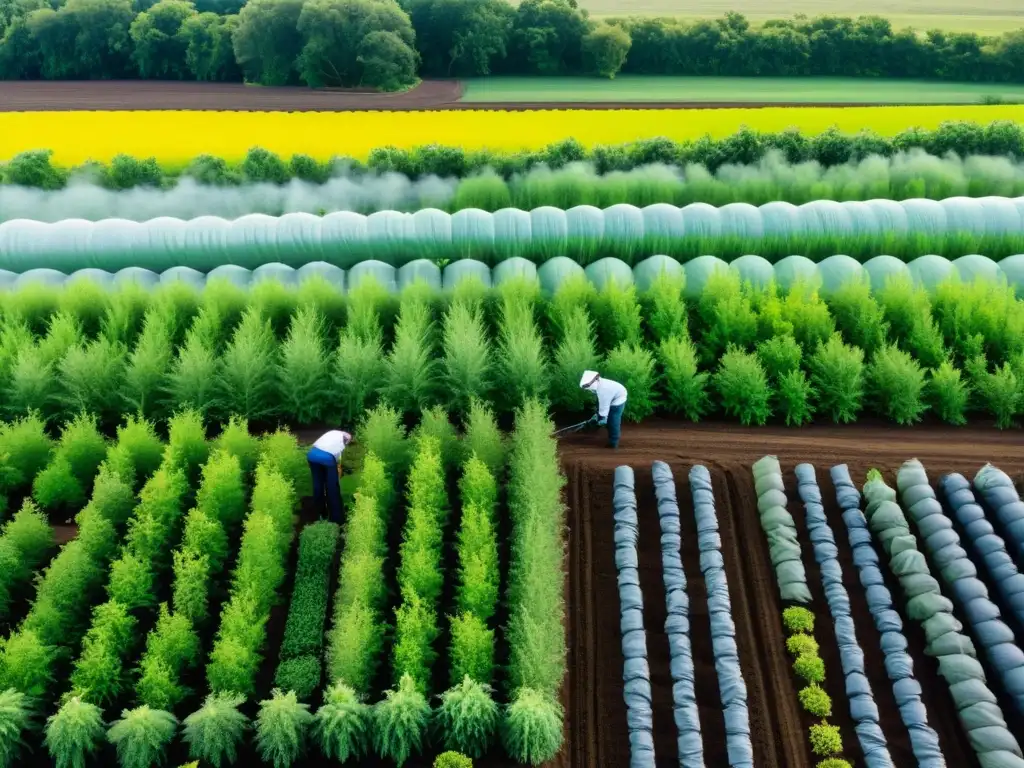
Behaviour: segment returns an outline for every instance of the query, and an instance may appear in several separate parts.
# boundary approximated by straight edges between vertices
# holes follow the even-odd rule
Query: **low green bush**
[[[840,754],[843,748],[841,735],[839,727],[823,722],[809,727],[812,752],[817,755],[825,757]]]
[[[787,638],[786,645],[788,652],[795,657],[799,656],[806,653],[811,654],[817,654],[819,650],[819,645],[813,636],[799,632]]]
[[[235,329],[231,339],[221,354],[216,376],[218,401],[227,413],[233,413],[251,420],[271,417],[279,408],[281,387],[278,346],[270,320],[263,317],[255,307],[250,305],[244,312],[240,323]]]
[[[815,683],[812,683],[801,689],[798,693],[799,700],[803,709],[812,715],[823,718],[832,716],[832,703],[831,699],[827,693]]]
[[[374,716],[374,710],[364,703],[353,688],[338,681],[325,692],[324,701],[314,716],[313,735],[324,755],[329,759],[344,763],[350,759],[362,757],[367,753],[371,740]]]
[[[436,396],[439,382],[439,369],[435,345],[437,330],[431,315],[430,302],[417,299],[409,294],[407,289],[401,304],[392,347],[386,358],[384,375],[380,391],[385,400],[403,413],[418,412],[431,404]]]
[[[919,422],[927,407],[924,397],[926,384],[925,372],[921,365],[906,352],[893,345],[885,345],[877,350],[867,367],[867,387],[878,411],[888,419],[902,425],[909,425]]]
[[[374,748],[380,757],[393,760],[400,767],[409,757],[422,751],[431,716],[431,708],[426,698],[410,675],[403,675],[395,689],[386,690],[384,699],[375,705],[373,712],[373,730]]]
[[[134,709],[122,711],[121,718],[113,723],[108,732],[108,739],[116,747],[119,765],[123,768],[150,768],[154,765],[163,763],[165,751],[172,741],[177,729],[178,721],[170,712],[154,710],[144,705]]]
[[[931,370],[926,389],[927,403],[940,419],[949,424],[957,426],[966,424],[966,415],[971,393],[971,387],[962,377],[961,371],[947,360],[937,368]]]
[[[600,361],[595,342],[595,329],[585,306],[573,306],[567,310],[568,313],[556,331],[556,343],[551,363],[550,396],[554,407],[562,411],[579,412],[593,404],[593,395],[579,388],[579,380],[582,370],[598,370]]]
[[[817,763],[816,768],[853,768],[853,764],[848,761],[840,758],[827,758]]]
[[[744,426],[765,424],[771,414],[770,402],[772,393],[766,374],[757,356],[732,346],[721,358],[718,368],[713,378],[714,385],[726,414],[739,419]]]
[[[502,741],[507,754],[522,764],[538,765],[554,758],[562,747],[563,735],[563,710],[553,696],[528,688],[517,689],[507,709],[502,734]]]
[[[331,372],[330,358],[325,339],[326,324],[322,315],[314,307],[304,307],[299,309],[291,319],[286,340],[280,345],[281,409],[284,415],[295,422],[304,424],[320,422],[323,418],[325,406],[323,395],[329,384]],[[272,281],[265,281],[259,285],[270,285]]]
[[[828,300],[829,308],[846,342],[863,350],[869,358],[885,342],[888,331],[888,324],[885,320],[883,309],[872,293],[870,280],[852,280],[846,282],[830,295]]]
[[[775,406],[784,419],[786,426],[798,427],[810,422],[815,412],[814,400],[816,393],[803,370],[793,370],[781,376],[776,384],[775,397]]]
[[[106,727],[104,722],[102,709],[94,704],[83,701],[80,697],[72,696],[52,715],[46,719],[44,745],[57,768],[84,768],[90,760],[99,750],[106,734]]]
[[[785,375],[800,368],[803,352],[801,347],[792,335],[785,334],[772,337],[761,342],[757,346],[757,355],[767,375],[775,383]]]
[[[659,344],[671,339],[688,337],[686,305],[683,295],[685,284],[685,273],[672,274],[666,271],[658,275],[647,290],[640,295],[640,299],[644,321],[651,339]]]
[[[232,693],[213,693],[207,696],[201,708],[183,720],[183,740],[189,746],[189,757],[217,768],[235,763],[245,735],[249,727],[249,719],[238,709],[245,701],[243,696]]]
[[[0,692],[0,761],[1,768],[14,768],[27,746],[23,736],[32,724],[33,710],[29,697],[20,691],[9,689]]]
[[[13,592],[20,590],[29,584],[37,569],[44,563],[54,546],[54,533],[48,522],[32,502],[26,500],[20,510],[5,524],[0,532],[0,618],[7,615]]]
[[[54,441],[45,433],[45,424],[37,415],[33,414],[0,425],[0,494],[28,490],[35,477],[46,465],[50,458],[54,448]]]
[[[214,456],[218,451],[224,451],[238,459],[242,475],[247,479],[252,475],[259,460],[261,448],[259,438],[250,433],[247,420],[236,416],[231,416],[228,422],[214,442],[213,449]]]
[[[825,677],[825,671],[824,662],[817,654],[807,653],[803,653],[797,657],[793,664],[793,669],[798,676],[809,683],[820,683],[824,681]]]
[[[356,433],[356,438],[364,447],[367,453],[376,456],[388,470],[399,476],[404,475],[411,459],[411,443],[407,440],[406,431],[399,412],[387,405],[382,404],[366,412]]]
[[[806,608],[799,606],[791,606],[783,610],[783,622],[786,629],[789,633],[795,633],[799,632],[809,634],[813,633],[814,625],[814,614]]]
[[[277,768],[288,768],[306,752],[309,735],[313,722],[313,716],[309,711],[309,706],[298,701],[295,692],[284,693],[275,689],[272,693],[271,698],[261,701],[256,723],[256,743],[261,759]]]
[[[688,336],[675,336],[663,339],[659,344],[657,357],[662,371],[662,400],[669,412],[697,422],[710,410],[710,399],[708,391],[709,374],[698,371],[698,357],[696,348]]]
[[[444,387],[448,392],[448,401],[455,412],[465,414],[474,400],[488,398],[493,385],[493,354],[481,310],[464,302],[454,301],[444,316],[442,346],[444,351],[443,368]]]
[[[109,582],[107,588],[109,598],[130,610],[156,607],[154,574],[149,564],[141,560],[130,552],[126,552],[111,564]]]
[[[294,692],[300,700],[305,701],[310,699],[321,686],[323,673],[322,664],[319,656],[311,654],[305,654],[280,661],[275,672],[274,686],[285,691]]]
[[[638,422],[654,413],[657,406],[657,399],[654,357],[651,352],[636,343],[632,344],[622,342],[608,353],[602,367],[602,377],[620,382],[627,390],[628,396],[622,418],[632,421]]]
[[[433,406],[420,413],[420,422],[411,435],[414,447],[425,437],[429,437],[436,441],[443,466],[446,471],[459,463],[462,457],[462,445],[458,434],[445,409],[440,406]]]
[[[126,607],[116,602],[109,601],[95,608],[93,623],[85,637],[81,654],[76,661],[70,677],[73,692],[92,703],[107,704],[114,700],[128,687],[127,672],[124,668],[127,653],[134,643],[137,619],[129,613]]]
[[[324,625],[328,605],[330,574],[338,542],[339,530],[337,525],[328,521],[320,521],[306,526],[300,536],[295,582],[291,597],[288,616],[280,652],[282,660],[311,654],[318,655],[323,645]]]
[[[274,432],[263,436],[261,443],[260,462],[281,475],[282,479],[289,483],[297,496],[302,497],[312,496],[312,482],[305,451],[299,444],[295,436],[287,430],[279,429]]]
[[[485,401],[475,400],[471,403],[465,422],[463,440],[466,456],[476,456],[488,469],[493,476],[499,477],[504,469],[507,447],[505,438],[498,426],[493,410]]]
[[[473,768],[473,761],[468,757],[457,752],[452,751],[448,751],[438,755],[433,764],[433,768]]]
[[[533,297],[517,295],[506,289],[501,298],[501,308],[498,326],[495,390],[503,394],[498,403],[505,410],[512,410],[530,398],[546,396],[550,388],[553,372],[550,365],[545,342],[536,323]]]
[[[441,695],[440,705],[436,711],[436,719],[447,749],[461,752],[473,757],[480,758],[488,751],[497,733],[500,720],[500,708],[494,700],[490,686],[476,681],[467,675],[463,679]]]
[[[139,667],[140,675],[135,687],[139,700],[154,709],[173,711],[190,691],[179,682],[184,671],[196,667],[201,659],[201,640],[187,617],[176,613],[172,615],[166,605],[162,603],[156,627],[148,634],[146,648]]]
[[[865,385],[864,376],[864,354],[861,349],[847,345],[837,332],[827,342],[819,344],[809,361],[812,385],[817,393],[819,408],[837,423],[854,422],[861,411]]]

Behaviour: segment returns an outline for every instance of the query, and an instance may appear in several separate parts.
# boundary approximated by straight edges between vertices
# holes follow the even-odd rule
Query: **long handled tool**
[[[579,431],[593,422],[593,419],[589,419],[579,423],[565,427],[554,432],[552,436],[557,437],[573,433]]]

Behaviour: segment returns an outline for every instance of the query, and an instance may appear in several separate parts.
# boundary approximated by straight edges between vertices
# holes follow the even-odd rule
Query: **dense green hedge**
[[[644,139],[629,143],[588,148],[571,138],[537,150],[516,152],[480,150],[467,151],[459,147],[428,145],[407,149],[385,146],[374,150],[365,163],[342,156],[324,162],[299,154],[287,160],[259,147],[251,148],[239,164],[204,154],[183,167],[163,167],[153,158],[143,159],[119,155],[108,164],[91,163],[69,169],[51,164],[51,152],[43,148],[19,154],[0,167],[2,183],[53,190],[65,187],[72,177],[94,181],[115,190],[147,186],[168,186],[183,175],[204,184],[227,185],[262,182],[282,184],[295,179],[321,184],[340,171],[356,179],[365,172],[399,172],[413,179],[429,175],[463,178],[488,170],[504,179],[542,165],[556,170],[574,162],[588,161],[598,174],[628,170],[657,162],[681,167],[697,163],[712,172],[727,164],[752,164],[764,159],[771,151],[780,152],[789,163],[813,161],[830,168],[873,155],[891,156],[898,152],[919,149],[936,156],[994,155],[1024,159],[1024,124],[1005,120],[984,124],[952,120],[931,131],[912,126],[889,138],[870,131],[848,134],[832,129],[816,135],[807,135],[795,128],[775,133],[745,129],[723,139],[703,138],[679,142],[663,138]],[[465,186],[463,195],[479,196],[486,190]]]

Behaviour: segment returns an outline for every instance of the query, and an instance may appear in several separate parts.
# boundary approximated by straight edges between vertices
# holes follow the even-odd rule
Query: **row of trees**
[[[400,89],[423,77],[466,77],[493,74],[586,74],[612,77],[620,71],[634,74],[768,76],[844,76],[929,78],[970,81],[1024,82],[1024,29],[991,38],[970,33],[895,31],[888,20],[871,16],[856,18],[824,17],[769,21],[754,29],[743,15],[731,12],[721,19],[690,22],[673,18],[626,18],[595,21],[572,0],[525,0],[516,7],[506,0],[253,0],[243,5],[235,0],[66,0],[55,7],[47,0],[0,0],[0,79],[90,79],[143,78],[257,82],[267,85],[297,84]]]

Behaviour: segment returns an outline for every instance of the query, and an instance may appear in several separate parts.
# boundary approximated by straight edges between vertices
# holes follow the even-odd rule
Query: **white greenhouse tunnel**
[[[301,212],[275,217],[255,213],[232,220],[209,216],[186,220],[162,217],[140,222],[121,219],[93,220],[69,219],[48,224],[19,218],[0,223],[0,267],[16,273],[42,267],[69,271],[86,266],[114,270],[136,265],[159,271],[182,265],[204,272],[226,263],[252,268],[275,261],[296,266],[322,260],[348,269],[368,257],[400,262],[434,253],[446,258],[491,253],[508,256],[527,253],[549,256],[564,254],[567,243],[578,249],[605,247],[665,252],[677,241],[748,240],[825,236],[940,236],[955,233],[979,237],[1024,236],[1024,197],[953,198],[938,201],[923,199],[844,202],[820,200],[798,205],[777,201],[758,206],[737,202],[717,208],[701,202],[679,207],[662,203],[641,208],[624,203],[604,209],[583,205],[566,210],[550,207],[524,210],[509,208],[492,213],[470,208],[451,214],[434,208],[414,212],[382,211],[368,215],[339,211],[321,217]]]
[[[296,286],[315,275],[343,291],[352,289],[366,278],[373,278],[392,293],[420,280],[445,291],[466,279],[476,279],[489,288],[520,278],[539,282],[543,292],[551,294],[566,280],[581,274],[599,288],[612,281],[646,290],[661,273],[685,275],[685,294],[691,298],[699,296],[711,275],[717,270],[731,270],[753,286],[765,286],[774,280],[784,290],[800,279],[819,286],[825,296],[851,280],[868,280],[873,289],[880,289],[891,276],[906,275],[930,291],[947,279],[1006,281],[1024,298],[1024,253],[997,262],[980,255],[967,255],[952,261],[930,254],[907,263],[883,254],[862,264],[845,255],[834,255],[816,263],[800,255],[788,256],[773,265],[760,256],[748,255],[727,263],[713,256],[703,256],[683,263],[664,255],[651,256],[632,267],[617,258],[605,257],[584,268],[567,257],[555,257],[538,266],[522,257],[508,258],[492,268],[477,260],[461,259],[442,267],[428,259],[418,259],[399,267],[373,260],[361,262],[347,270],[325,262],[312,262],[297,268],[273,261],[251,270],[237,265],[222,265],[206,273],[187,267],[174,267],[160,273],[136,266],[113,272],[95,268],[80,269],[69,274],[50,269],[32,269],[20,274],[0,269],[0,289],[13,289],[34,282],[56,285],[81,278],[112,287],[131,282],[151,287],[179,280],[200,288],[209,280],[224,279],[244,288],[268,279]]]

